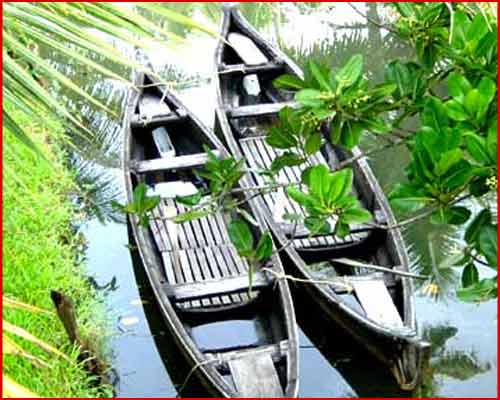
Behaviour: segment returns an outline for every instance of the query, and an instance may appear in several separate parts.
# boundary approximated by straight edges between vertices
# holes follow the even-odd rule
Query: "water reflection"
[[[430,398],[439,396],[442,377],[457,379],[461,381],[465,381],[479,374],[489,371],[491,368],[490,362],[481,362],[473,351],[453,350],[448,350],[446,346],[447,341],[453,338],[458,332],[458,328],[447,325],[440,325],[425,328],[423,333],[424,337],[432,343],[432,352],[430,364],[427,371],[425,371],[423,382],[417,392],[418,397]]]
[[[77,84],[103,101],[113,111],[111,115],[75,96],[62,87],[52,87],[75,113],[80,111],[94,135],[90,140],[70,131],[74,146],[68,146],[70,164],[74,170],[79,189],[78,199],[89,220],[85,230],[89,246],[87,263],[98,287],[114,282],[106,297],[111,308],[121,316],[140,312],[129,304],[136,299],[138,286],[145,314],[141,314],[139,326],[133,335],[117,333],[111,344],[120,378],[119,396],[175,396],[189,371],[160,318],[140,264],[131,265],[124,222],[108,204],[111,199],[123,200],[121,164],[121,113],[127,88],[123,82],[105,77],[57,54],[43,53],[57,67]],[[418,295],[417,300],[417,317],[433,345],[433,355],[426,379],[416,396],[487,396],[496,394],[496,306],[494,301],[477,306],[458,302],[453,295],[457,277],[455,269],[443,266],[443,262],[453,249],[462,233],[450,227],[437,227],[423,221],[410,227],[405,233],[418,273],[431,274],[441,288],[440,297],[433,299]],[[256,2],[241,4],[244,15],[271,41],[279,44],[294,59],[303,65],[309,57],[336,68],[354,54],[364,53],[369,76],[376,81],[382,80],[384,64],[393,57],[412,58],[410,49],[391,35],[376,29],[345,3],[275,3]],[[309,304],[296,293],[298,318],[302,331],[301,368],[303,375],[301,396],[348,397],[357,394],[363,396],[407,396],[394,385],[392,377],[339,331],[324,324],[320,315],[313,315],[314,305]],[[160,19],[156,21],[187,40],[169,50],[152,49],[149,53],[154,65],[165,80],[176,84],[183,100],[210,126],[213,122],[214,93],[211,86],[212,56],[215,40],[172,22]],[[388,191],[393,183],[404,178],[403,166],[407,164],[409,156],[405,148],[399,147],[375,155],[369,160],[384,190]],[[163,7],[181,12],[217,29],[220,16],[220,3],[161,3]],[[384,19],[387,14],[386,6],[380,3],[356,4],[357,8],[374,20]],[[187,385],[183,395],[202,396],[206,395],[197,381]],[[131,71],[121,65],[110,65],[119,76],[128,77]],[[125,43],[112,43],[130,57],[133,49]],[[378,137],[368,137],[363,147],[377,146]],[[131,259],[137,261],[134,251]]]

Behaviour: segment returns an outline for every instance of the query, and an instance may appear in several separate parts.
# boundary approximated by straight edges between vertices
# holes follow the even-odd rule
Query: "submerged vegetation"
[[[87,375],[77,360],[78,350],[69,344],[67,335],[55,312],[50,295],[50,290],[59,290],[69,295],[74,299],[82,336],[97,338],[96,347],[105,336],[105,320],[103,307],[87,280],[82,266],[76,263],[77,253],[81,251],[81,237],[75,233],[72,223],[75,217],[75,211],[70,196],[75,189],[72,175],[65,170],[58,141],[64,135],[59,123],[47,119],[41,123],[36,123],[26,118],[19,118],[22,124],[43,156],[44,161],[10,134],[4,134],[3,173],[3,205],[4,209],[3,230],[3,293],[7,300],[23,301],[38,308],[5,307],[3,314],[4,324],[8,323],[28,331],[38,340],[59,350],[65,354],[47,353],[36,343],[4,331],[3,374],[40,397],[95,397],[111,395],[110,388],[96,386],[95,379]],[[17,351],[6,351],[5,340],[15,347]],[[24,392],[18,393],[22,398],[28,395]],[[12,113],[19,117],[15,110],[10,109]]]

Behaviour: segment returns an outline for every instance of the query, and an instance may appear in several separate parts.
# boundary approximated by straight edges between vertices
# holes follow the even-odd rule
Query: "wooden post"
[[[97,385],[106,384],[110,384],[109,380],[106,374],[108,368],[104,362],[98,357],[97,353],[87,341],[81,338],[76,317],[76,314],[73,302],[70,297],[58,291],[52,290],[51,293],[51,297],[56,309],[57,314],[65,329],[71,343],[79,348],[80,352],[78,356],[78,361],[82,363],[84,367],[89,374],[98,378],[96,382]]]

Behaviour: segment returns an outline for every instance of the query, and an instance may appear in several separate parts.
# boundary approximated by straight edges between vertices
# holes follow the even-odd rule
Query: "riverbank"
[[[104,305],[86,280],[84,264],[78,256],[81,252],[82,238],[73,231],[72,224],[78,216],[70,195],[75,189],[72,173],[65,168],[62,147],[63,132],[61,126],[55,121],[34,122],[26,120],[24,124],[48,161],[44,161],[13,136],[3,133],[3,295],[50,311],[50,314],[9,308],[3,309],[3,320],[20,327],[60,350],[68,356],[68,360],[42,351],[40,347],[16,336],[7,335],[26,351],[43,362],[34,361],[19,355],[7,355],[4,344],[3,373],[40,397],[109,397],[112,393],[108,386],[97,386],[77,362],[77,350],[70,344],[62,324],[55,313],[50,294],[50,290],[58,290],[70,296],[75,304],[81,336],[99,341],[93,344],[99,349],[103,348],[106,329]],[[48,366],[39,366],[45,362]]]

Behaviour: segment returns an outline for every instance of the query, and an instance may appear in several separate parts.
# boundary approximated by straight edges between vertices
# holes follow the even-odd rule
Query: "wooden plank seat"
[[[244,398],[262,398],[266,397],[275,398],[279,398],[283,397],[283,391],[275,365],[270,354],[262,353],[251,353],[244,357],[235,359],[228,362],[234,384],[240,396]]]
[[[282,340],[278,343],[263,345],[256,347],[252,346],[245,348],[227,351],[218,350],[216,353],[212,350],[208,350],[204,352],[207,357],[211,359],[216,359],[221,361],[221,363],[227,363],[231,361],[243,358],[256,353],[270,355],[274,362],[280,361],[286,354],[289,348],[289,340]]]
[[[367,317],[383,326],[400,329],[404,327],[402,318],[397,309],[382,276],[375,279],[350,279],[349,282],[353,287],[356,296]]]
[[[191,168],[204,165],[208,160],[208,155],[205,153],[194,153],[196,154],[185,155],[167,158],[159,158],[137,162],[132,164],[131,167],[136,173],[144,173]],[[220,152],[217,150],[212,151],[216,157],[220,157]]]
[[[248,274],[229,277],[222,278],[224,279],[196,281],[192,283],[185,283],[177,284],[172,286],[169,295],[175,302],[202,299],[223,294],[225,295],[244,292],[249,289],[249,278]],[[271,281],[263,272],[256,272],[253,277],[252,286],[252,290],[256,290],[261,289],[270,285]]]
[[[162,251],[161,255],[167,280],[172,286],[167,295],[172,296],[180,307],[187,308],[212,307],[235,304],[248,301],[248,265],[245,260],[240,257],[232,245],[222,245],[218,246],[208,246],[200,248],[181,249],[174,251]],[[252,287],[252,291],[260,289],[268,285],[269,281],[265,276],[256,275],[256,285]]]
[[[249,37],[235,32],[230,32],[227,37],[228,42],[244,63],[248,65],[255,65],[264,64],[269,61],[266,56]]]
[[[270,146],[265,141],[265,136],[253,136],[239,140],[246,159],[248,167],[254,170],[270,167],[273,160],[283,152]],[[317,235],[312,237],[308,237],[308,230],[302,225],[298,225],[295,236],[294,246],[298,248],[308,248],[328,246],[332,247],[340,245],[346,245],[358,243],[365,239],[369,234],[369,232],[352,233],[344,238],[340,238],[333,235]],[[262,196],[273,217],[274,221],[282,225],[286,232],[291,233],[291,225],[282,219],[282,214],[287,213],[305,215],[305,210],[299,205],[288,197],[284,189],[279,188],[272,192]],[[283,168],[279,173],[277,180],[281,183],[294,182],[300,182],[302,170],[306,168],[305,164],[300,166],[288,167]],[[326,161],[320,151],[310,157],[310,163],[316,165],[321,163],[326,164]],[[266,185],[265,179],[257,173],[252,173],[253,180],[257,186]]]
[[[278,113],[280,110],[286,106],[294,108],[298,108],[299,104],[293,100],[288,102],[272,103],[234,107],[226,110],[230,118],[241,118],[261,116],[265,115],[274,114]]]
[[[176,122],[184,120],[188,118],[186,113],[178,112],[180,113],[173,113],[166,115],[161,115],[148,118],[135,114],[131,119],[130,123],[132,128],[137,128],[146,127],[150,128],[166,124],[173,122]]]
[[[144,93],[139,100],[138,108],[139,112],[138,114],[134,114],[131,120],[131,127],[134,128],[147,126],[152,127],[180,120],[187,118],[187,112],[183,109],[177,109],[174,113],[170,108],[165,101],[161,101],[157,94],[149,93]]]

